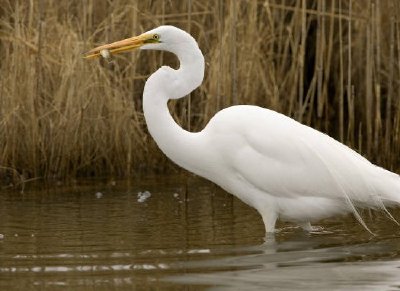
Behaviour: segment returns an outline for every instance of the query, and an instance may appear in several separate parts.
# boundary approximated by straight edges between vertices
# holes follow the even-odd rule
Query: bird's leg
[[[277,213],[271,209],[265,209],[261,212],[262,217],[265,227],[266,234],[275,232],[275,226],[277,218]]]

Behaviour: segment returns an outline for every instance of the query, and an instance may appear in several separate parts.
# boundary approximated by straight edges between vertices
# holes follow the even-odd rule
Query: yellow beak
[[[102,55],[102,51],[107,51],[109,55],[136,49],[142,46],[147,43],[155,43],[159,42],[157,38],[156,40],[153,35],[149,34],[143,34],[138,36],[129,38],[108,44],[103,45],[90,50],[90,51],[86,52],[84,58],[86,59],[90,59],[98,57]]]

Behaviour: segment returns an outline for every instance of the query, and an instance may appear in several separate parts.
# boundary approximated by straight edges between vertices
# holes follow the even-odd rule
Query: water
[[[255,211],[208,182],[191,177],[159,177],[155,179],[143,179],[139,181],[90,181],[80,182],[73,186],[60,186],[48,188],[28,186],[24,193],[9,190],[0,192],[0,290],[59,290],[132,290],[136,289],[167,290],[285,290],[290,289],[303,290],[400,290],[400,228],[382,215],[374,213],[364,213],[367,222],[376,236],[369,235],[352,217],[340,217],[322,222],[323,230],[309,234],[291,224],[279,223],[276,237],[264,239],[264,231],[261,219]],[[399,211],[393,211],[395,217],[400,218]]]

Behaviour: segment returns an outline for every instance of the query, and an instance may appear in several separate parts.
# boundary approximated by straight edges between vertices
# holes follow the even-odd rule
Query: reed
[[[286,0],[200,0],[175,1],[157,0],[148,1],[130,0],[98,1],[91,0],[53,1],[48,0],[28,1],[1,0],[0,12],[0,171],[2,180],[23,179],[34,177],[60,178],[83,176],[131,176],[138,173],[155,171],[162,172],[178,170],[159,151],[146,130],[141,107],[141,95],[145,79],[161,64],[177,65],[176,59],[168,53],[150,52],[119,55],[110,64],[102,60],[89,62],[82,59],[82,52],[94,46],[133,35],[162,24],[171,24],[190,31],[196,38],[206,58],[206,75],[203,85],[187,98],[171,103],[172,114],[181,125],[194,131],[200,130],[218,110],[234,104],[254,104],[274,109],[333,136],[347,144],[380,165],[396,170],[400,164],[400,3],[395,0],[307,0],[302,1]]]

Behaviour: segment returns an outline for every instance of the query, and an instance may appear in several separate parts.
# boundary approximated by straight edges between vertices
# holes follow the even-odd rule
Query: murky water
[[[102,181],[81,182],[74,186],[59,186],[44,190],[36,190],[31,186],[22,194],[16,191],[4,191],[0,193],[0,290],[46,289],[51,290],[132,290],[136,289],[189,290],[270,290],[300,289],[311,290],[400,290],[400,228],[382,215],[365,213],[367,223],[377,236],[370,236],[352,217],[341,217],[321,222],[324,230],[317,233],[308,234],[293,225],[281,223],[275,238],[264,239],[264,231],[261,219],[255,211],[208,182],[191,177],[164,177],[155,179],[143,179],[139,181],[119,181],[111,183]],[[400,218],[399,211],[393,211],[395,217]]]

